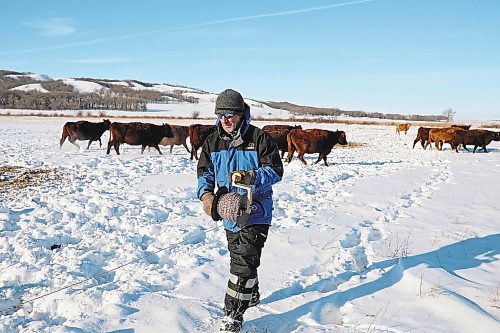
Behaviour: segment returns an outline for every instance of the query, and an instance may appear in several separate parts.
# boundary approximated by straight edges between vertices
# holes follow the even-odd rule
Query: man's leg
[[[231,259],[230,270],[230,277],[225,297],[225,316],[233,319],[241,323],[243,320],[243,314],[249,306],[252,298],[252,292],[258,292],[257,269],[260,265],[261,252],[267,237],[269,225],[253,225],[243,229],[237,233],[226,232]]]
[[[260,294],[259,289],[258,278],[256,282],[256,283],[252,290],[251,297],[251,299],[248,307],[252,307],[258,305],[260,302]]]

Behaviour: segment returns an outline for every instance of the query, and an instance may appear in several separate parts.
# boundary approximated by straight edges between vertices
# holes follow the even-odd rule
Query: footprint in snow
[[[341,240],[340,243],[344,248],[350,248],[359,245],[361,241],[360,236],[360,232],[357,230],[352,230],[351,232],[344,237],[345,238]]]

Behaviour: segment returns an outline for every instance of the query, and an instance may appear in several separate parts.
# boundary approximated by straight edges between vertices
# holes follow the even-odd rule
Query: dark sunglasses
[[[226,114],[222,114],[221,117],[227,118],[231,118],[236,115],[233,113],[224,113]]]

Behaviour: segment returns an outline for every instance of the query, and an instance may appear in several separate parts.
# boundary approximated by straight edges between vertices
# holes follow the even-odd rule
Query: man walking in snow
[[[261,252],[267,237],[272,217],[272,185],[281,180],[283,173],[283,167],[277,146],[269,135],[260,129],[250,124],[250,108],[236,90],[226,89],[218,95],[215,108],[217,130],[208,137],[203,145],[197,168],[198,183],[197,194],[203,203],[203,207],[206,214],[217,220],[222,216],[230,255],[230,276],[224,302],[224,315],[220,328],[220,332],[240,332],[244,312],[250,307],[258,304],[260,300],[257,272],[260,262]],[[220,211],[227,211],[219,194],[222,188],[232,194],[237,193],[245,195],[244,189],[233,186],[231,180],[235,172],[239,176],[237,182],[251,187],[253,195],[251,210],[243,221],[227,217]],[[217,186],[218,192],[214,196]]]

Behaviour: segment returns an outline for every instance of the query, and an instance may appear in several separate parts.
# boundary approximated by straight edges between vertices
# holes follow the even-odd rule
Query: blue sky
[[[293,0],[215,1],[105,0],[67,1],[57,0],[18,0],[0,2],[0,68],[44,74],[55,77],[88,77],[112,79],[135,79],[148,82],[180,84],[216,93],[230,87],[239,90],[245,97],[323,107],[337,107],[347,110],[409,114],[440,114],[449,107],[457,112],[456,119],[500,119],[500,0],[372,0],[361,1]]]

